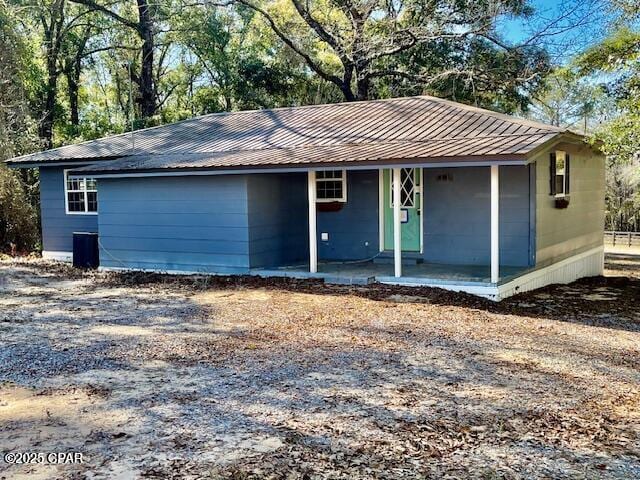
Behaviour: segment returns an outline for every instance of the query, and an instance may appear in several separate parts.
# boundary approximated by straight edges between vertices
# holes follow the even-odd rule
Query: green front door
[[[403,251],[421,251],[421,229],[420,225],[421,219],[421,168],[401,168],[401,243]],[[392,170],[386,168],[383,172],[384,212],[384,237],[385,249],[392,250],[394,242],[393,222],[392,181]]]

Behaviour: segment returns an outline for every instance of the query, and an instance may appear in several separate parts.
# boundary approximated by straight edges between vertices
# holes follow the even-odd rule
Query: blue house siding
[[[379,178],[378,170],[368,171],[347,171],[347,201],[338,212],[317,212],[318,250],[318,257],[322,260],[349,260],[370,258],[379,252],[379,219],[378,215],[379,207],[378,200]],[[322,241],[320,237],[323,232],[328,234],[328,241]]]
[[[88,232],[98,232],[98,215],[90,215],[66,214],[65,207],[64,172],[63,167],[40,167],[40,196],[43,251],[53,252],[73,252],[73,232],[79,231]]]
[[[248,176],[247,193],[249,234],[250,264],[252,268],[292,265],[308,262],[308,220],[307,177],[306,173],[294,173],[290,174],[265,174]]]
[[[307,179],[305,173],[100,179],[99,224],[102,266],[216,273],[246,273],[251,268],[302,265],[308,261]],[[424,169],[424,260],[433,263],[488,265],[490,255],[490,223],[489,168]],[[379,251],[378,170],[347,172],[348,201],[337,211],[318,212],[318,250],[320,260],[352,260],[372,257]],[[528,167],[501,167],[501,265],[530,266],[531,243],[529,176]],[[446,173],[452,181],[438,181],[437,176]],[[328,233],[328,241],[321,241],[322,232]]]
[[[486,265],[490,263],[490,170],[486,167],[470,167],[468,168],[424,169],[424,258],[426,262],[477,265]],[[529,168],[525,166],[502,166],[500,172],[500,264],[511,266],[531,266],[530,191]],[[439,175],[449,174],[450,181],[437,180]]]
[[[221,176],[159,177],[117,179],[101,179],[99,185],[99,208],[100,258],[101,266],[177,271],[190,271],[208,273],[246,273],[249,268],[249,248],[247,200],[247,177],[243,175]]]

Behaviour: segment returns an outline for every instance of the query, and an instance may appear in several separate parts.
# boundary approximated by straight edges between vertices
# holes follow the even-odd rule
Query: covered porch
[[[498,288],[531,271],[535,264],[535,222],[531,191],[531,168],[521,163],[516,165],[423,164],[394,167],[346,169],[341,171],[324,169],[310,170],[284,181],[288,198],[283,204],[288,208],[286,215],[277,215],[277,234],[278,243],[297,239],[276,250],[286,255],[261,257],[261,263],[252,263],[250,273],[254,275],[299,278],[317,278],[329,283],[362,285],[375,282],[413,286],[429,286],[470,292],[492,298],[497,298]],[[267,217],[264,207],[256,219],[264,223]],[[255,204],[265,206],[267,197],[260,197]],[[276,187],[268,187],[271,196]]]
[[[334,211],[327,209],[323,199],[318,197],[321,179],[333,177],[322,170],[308,170],[307,175],[308,234],[309,256],[305,264],[279,266],[271,273],[289,276],[294,276],[304,273],[338,283],[366,283],[374,281],[412,285],[499,285],[532,268],[534,264],[530,172],[528,166],[488,164],[483,166],[453,165],[448,166],[423,164],[419,166],[403,166],[364,171],[344,171],[351,181],[342,178],[344,202]],[[378,241],[369,240],[375,232]]]

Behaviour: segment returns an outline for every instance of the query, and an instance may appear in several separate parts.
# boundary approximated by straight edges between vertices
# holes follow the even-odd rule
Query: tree
[[[572,129],[586,135],[592,132],[606,120],[613,107],[603,87],[588,79],[580,78],[571,68],[559,68],[545,79],[539,91],[534,94],[532,103],[529,109],[528,116],[532,119],[553,125]]]
[[[92,32],[92,22],[91,11],[83,7],[78,7],[65,0],[22,0],[18,5],[30,14],[23,16],[23,22],[27,31],[33,33],[35,37],[40,39],[44,69],[42,77],[41,99],[38,107],[40,120],[39,125],[40,136],[43,140],[43,144],[46,148],[50,148],[54,145],[53,136],[54,126],[58,119],[59,109],[59,81],[62,74],[66,75],[68,80],[73,80],[72,58],[76,58],[79,65],[85,48]],[[70,95],[76,93],[70,88]]]
[[[608,81],[602,86],[615,101],[619,111],[617,115],[594,133],[592,141],[598,142],[602,150],[607,156],[608,171],[607,182],[607,228],[622,230],[640,229],[640,32],[635,29],[640,18],[640,4],[625,0],[615,0],[614,4],[620,8],[620,16],[613,22],[614,30],[606,39],[589,49],[576,60],[577,68],[582,75],[603,77]]]
[[[540,50],[531,46],[511,47],[501,40],[495,30],[496,19],[505,15],[525,15],[531,12],[524,1],[410,0],[391,2],[375,0],[282,0],[275,2],[251,0],[236,0],[236,3],[258,12],[282,41],[305,61],[308,67],[321,78],[336,85],[346,100],[366,99],[376,95],[372,91],[372,85],[381,79],[398,78],[423,87],[442,87],[451,79],[464,78],[469,89],[476,83],[487,89],[503,84],[504,73],[522,86],[545,71],[545,62]],[[437,52],[445,57],[430,58],[429,52]],[[522,66],[532,64],[538,68],[522,70]],[[482,68],[488,65],[492,71],[486,75]],[[531,55],[537,59],[533,62],[526,60]],[[497,50],[502,58],[495,62]],[[420,60],[416,62],[400,61],[403,59]],[[497,69],[503,70],[496,76]]]
[[[142,119],[149,119],[156,113],[158,106],[156,84],[154,74],[155,37],[157,32],[157,21],[153,14],[159,10],[146,0],[136,0],[137,19],[131,19],[128,15],[118,13],[115,8],[102,5],[92,0],[70,0],[76,3],[81,4],[95,11],[102,13],[119,24],[134,31],[141,41],[140,52],[140,72],[132,77],[138,85],[140,91],[139,102]]]
[[[77,135],[80,123],[79,110],[79,99],[80,79],[82,71],[82,62],[87,54],[87,46],[92,34],[92,25],[87,25],[79,33],[73,32],[73,41],[67,43],[74,48],[67,48],[62,63],[61,69],[66,78],[70,115],[70,122],[72,131],[72,135]]]
[[[0,1],[0,161],[31,151],[37,147],[36,125],[30,117],[27,87],[32,66],[31,54],[18,32],[14,15],[7,5]],[[0,164],[0,251],[30,250],[35,247],[38,239],[37,216],[36,211],[30,202],[28,192],[18,173],[8,169],[4,164]]]
[[[192,11],[180,18],[174,27],[178,32],[176,42],[185,48],[182,64],[184,68],[185,83],[190,88],[179,96],[190,97],[192,113],[206,113],[241,109],[268,108],[285,105],[314,103],[315,98],[309,98],[309,89],[317,87],[321,80],[309,72],[304,63],[279,42],[270,29],[264,27],[263,23],[257,19],[254,11],[244,8],[230,10],[206,6],[201,8],[197,16]]]

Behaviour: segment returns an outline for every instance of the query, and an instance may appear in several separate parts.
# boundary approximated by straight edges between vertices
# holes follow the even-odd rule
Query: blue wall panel
[[[243,175],[227,175],[225,176],[155,177],[100,180],[99,190],[100,200],[99,206],[100,260],[102,266],[215,273],[243,273],[249,270],[249,243],[246,194],[247,177]]]
[[[378,212],[378,203],[379,175],[377,170],[369,171],[347,171],[347,202],[343,205],[341,210],[334,212],[318,212],[317,216],[318,236],[318,253],[319,259],[328,260],[352,260],[369,258],[379,253]],[[329,241],[321,241],[321,232],[328,233]]]
[[[308,262],[308,221],[307,176],[304,172],[290,174],[267,174],[249,175],[248,180],[248,212],[251,267],[273,267],[285,265],[295,265]]]
[[[306,174],[275,174],[123,179],[102,179],[99,186],[101,261],[102,266],[227,273],[244,273],[251,267],[267,267],[302,264],[308,261],[308,234]],[[424,198],[425,261],[436,263],[489,264],[490,225],[489,168],[424,169]],[[378,251],[378,171],[348,171],[348,202],[337,212],[318,212],[319,259],[327,260],[351,260],[373,257]],[[530,216],[529,171],[527,167],[501,167],[501,261],[503,265],[525,266],[530,264]],[[452,181],[438,181],[437,176],[447,173]],[[322,232],[329,233],[329,241],[319,240]]]
[[[426,262],[478,265],[486,265],[490,263],[490,169],[486,167],[470,167],[466,168],[424,169],[424,258]],[[530,199],[529,168],[525,166],[500,166],[500,264],[511,266],[527,266],[531,265],[530,246]],[[448,175],[449,180],[441,181],[438,176]]]
[[[64,176],[64,169],[60,167],[40,167],[40,194],[43,251],[72,252],[73,248],[73,232],[79,231],[88,232],[98,232],[98,215],[92,215],[66,214],[65,209]]]

